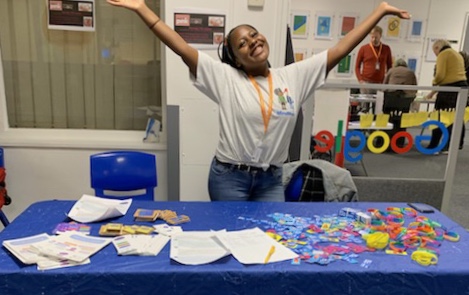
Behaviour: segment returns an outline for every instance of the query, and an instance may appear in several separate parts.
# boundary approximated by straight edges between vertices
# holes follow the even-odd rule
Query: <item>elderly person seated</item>
[[[389,70],[386,75],[384,80],[384,84],[403,85],[417,85],[417,79],[415,74],[412,70],[408,68],[406,61],[400,58],[395,61],[394,67]],[[396,90],[394,89],[386,91],[389,92],[402,91],[405,97],[415,97],[417,90]]]
[[[384,92],[384,96],[383,113],[390,114],[390,122],[393,123],[393,129],[386,132],[390,138],[400,131],[405,131],[405,128],[400,127],[402,113],[408,113],[410,109],[410,106],[416,95],[417,90],[411,90],[389,89]],[[402,59],[397,59],[394,65],[394,67],[389,70],[385,77],[384,84],[403,85],[417,85],[417,81],[415,73],[410,69],[408,67],[406,62]],[[399,138],[396,143],[398,147],[403,147],[405,143],[405,138]]]

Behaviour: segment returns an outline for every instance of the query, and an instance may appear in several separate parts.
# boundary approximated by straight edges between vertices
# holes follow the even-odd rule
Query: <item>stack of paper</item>
[[[94,196],[87,195],[85,194],[76,202],[68,214],[69,217],[74,220],[83,223],[95,222],[107,219],[125,215],[129,208],[133,199],[117,200],[101,198]]]
[[[39,270],[43,270],[66,267],[80,265],[90,263],[90,259],[86,259],[80,262],[75,262],[70,260],[64,259],[59,259],[51,257],[46,256],[40,253],[34,246],[40,243],[49,241],[52,237],[44,233],[37,235],[28,237],[9,240],[5,240],[2,245],[9,250],[13,254],[22,262],[25,264],[37,264]]]
[[[259,228],[253,228],[244,230],[227,232],[226,230],[214,232],[183,232],[172,235],[170,253],[170,258],[180,263],[191,265],[210,263],[230,254],[242,264],[263,264],[288,260],[298,257],[296,253],[274,240]]]
[[[41,241],[32,245],[41,255],[51,257],[57,259],[65,259],[80,263],[87,259],[94,254],[103,248],[111,242],[110,238],[93,237],[78,233],[70,232],[66,232],[61,235],[49,237],[49,239]]]
[[[112,242],[116,249],[119,255],[129,255],[152,256],[156,256],[168,242],[170,239],[169,237],[162,235],[125,235],[114,238]]]

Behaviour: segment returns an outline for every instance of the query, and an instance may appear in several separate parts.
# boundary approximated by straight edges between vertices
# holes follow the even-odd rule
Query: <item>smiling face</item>
[[[268,73],[268,66],[269,46],[265,36],[261,34],[254,28],[247,25],[241,25],[234,29],[229,36],[231,45],[235,59],[237,65],[248,74],[255,75],[264,75],[267,70]]]

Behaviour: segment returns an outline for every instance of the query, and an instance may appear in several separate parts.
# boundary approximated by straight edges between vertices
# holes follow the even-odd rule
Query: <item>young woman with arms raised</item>
[[[163,43],[180,56],[189,69],[194,86],[219,105],[219,120],[220,124],[219,143],[210,169],[209,182],[209,192],[211,200],[236,201],[284,201],[284,189],[282,183],[282,165],[287,159],[289,146],[298,113],[303,103],[313,94],[314,90],[324,84],[327,74],[345,56],[364,39],[381,18],[387,15],[396,15],[407,20],[409,13],[383,2],[361,23],[331,48],[306,60],[279,68],[270,68],[268,60],[269,54],[269,45],[265,37],[252,26],[244,24],[236,27],[230,31],[222,45],[222,62],[215,60],[202,51],[193,48],[178,34],[149,9],[143,0],[106,0],[112,5],[126,8],[136,12],[139,16]]]

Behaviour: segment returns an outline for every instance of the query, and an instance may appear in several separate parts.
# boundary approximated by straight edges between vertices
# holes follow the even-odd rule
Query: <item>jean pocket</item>
[[[212,162],[211,170],[215,175],[222,176],[227,174],[230,173],[231,169],[231,168],[225,165],[215,162],[213,164]]]
[[[282,181],[283,171],[281,167],[279,168],[274,169],[273,168],[272,173],[274,177],[277,181]]]

